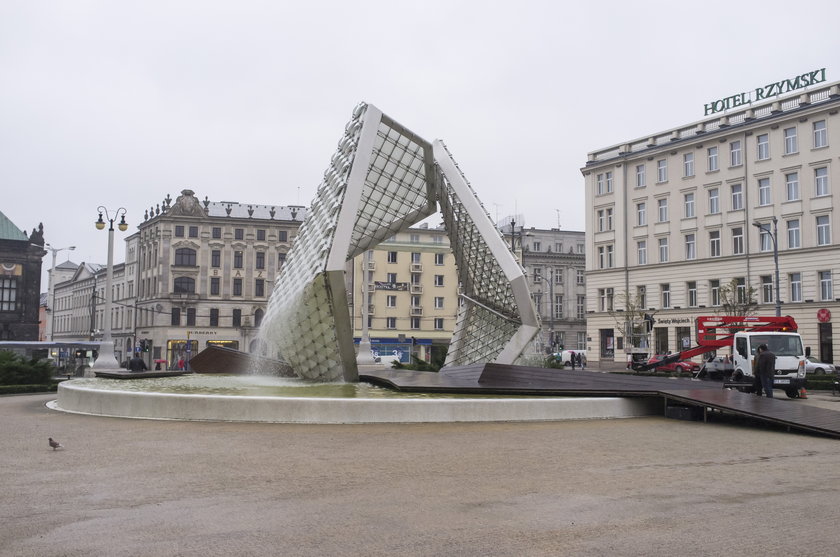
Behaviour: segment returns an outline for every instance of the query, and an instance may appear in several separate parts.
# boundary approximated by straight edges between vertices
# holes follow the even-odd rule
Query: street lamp
[[[102,206],[98,206],[99,216],[95,225],[98,230],[104,230],[107,220],[109,225],[108,232],[108,251],[105,296],[105,306],[103,326],[103,335],[96,364],[97,370],[117,370],[121,368],[115,357],[111,326],[111,316],[113,301],[112,285],[113,281],[113,256],[114,234],[114,221],[119,218],[118,228],[123,232],[129,227],[125,220],[126,209],[121,207],[117,210],[112,218],[108,210]],[[103,220],[103,212],[105,217]]]
[[[52,253],[52,262],[49,277],[49,285],[50,303],[49,307],[51,315],[49,323],[49,331],[47,336],[50,342],[54,341],[55,300],[55,277],[56,257],[58,252],[66,250],[75,250],[75,246],[56,248],[50,244],[46,244],[44,247]]]
[[[778,254],[777,231],[777,217],[773,216],[772,220],[773,226],[773,233],[770,232],[769,227],[765,227],[764,223],[762,223],[755,221],[752,224],[758,228],[764,233],[769,235],[773,242],[773,251],[775,270],[775,312],[777,317],[781,317],[781,310],[779,289],[779,271]]]

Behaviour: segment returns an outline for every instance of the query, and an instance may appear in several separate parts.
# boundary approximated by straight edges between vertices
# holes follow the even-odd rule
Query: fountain
[[[303,395],[272,392],[276,384],[244,395],[236,384],[243,379],[229,376],[223,393],[196,378],[159,378],[130,387],[123,382],[115,390],[109,379],[78,380],[60,383],[56,408],[83,413],[165,419],[332,423],[551,420],[559,419],[632,416],[653,413],[651,402],[642,399],[481,396],[478,376],[470,379],[472,387],[460,396],[383,394],[378,389],[358,383],[360,376],[344,273],[348,261],[440,210],[454,253],[462,297],[444,371],[423,378],[430,392],[459,386],[465,366],[522,363],[528,346],[541,328],[523,271],[443,142],[428,142],[369,104],[361,103],[355,109],[275,284],[261,329],[262,345],[276,350],[288,371],[299,378],[283,386]],[[207,371],[243,371],[248,356],[241,353],[225,364],[208,357],[218,367]],[[312,383],[336,382],[342,397],[312,396]],[[202,383],[199,392],[184,392],[184,382]],[[373,378],[382,384],[393,384],[386,371]],[[451,382],[450,387],[433,388],[443,380]]]

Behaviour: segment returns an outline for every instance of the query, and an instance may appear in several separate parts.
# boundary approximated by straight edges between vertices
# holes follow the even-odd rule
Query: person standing
[[[577,361],[575,352],[570,352],[570,356],[569,360],[571,365],[572,370],[575,370]]]
[[[760,378],[761,384],[765,394],[769,398],[773,398],[773,384],[775,373],[775,367],[776,357],[774,353],[770,351],[766,344],[763,344],[758,347],[759,354],[757,358],[757,371]]]
[[[128,367],[130,371],[134,372],[138,372],[145,371],[148,369],[146,365],[144,360],[137,355],[135,355],[129,362]]]

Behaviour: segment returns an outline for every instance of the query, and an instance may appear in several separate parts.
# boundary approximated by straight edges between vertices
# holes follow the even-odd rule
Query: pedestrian
[[[580,362],[582,371],[584,368],[585,370],[586,364],[587,362],[585,353],[580,353]]]
[[[572,370],[575,370],[577,361],[575,352],[571,351],[573,352],[570,352],[570,361]]]
[[[763,345],[759,345],[761,346],[757,347],[755,356],[752,362],[752,371],[753,393],[760,397],[762,396],[763,392],[762,384],[760,376],[758,372],[758,359],[760,354],[762,350]]]
[[[129,362],[128,369],[133,372],[138,372],[145,371],[148,369],[146,365],[144,360],[137,355],[135,355]]]
[[[185,362],[183,357],[181,357],[178,362],[177,366],[179,370],[185,370]]]
[[[759,353],[757,359],[757,371],[766,397],[773,398],[773,385],[775,373],[775,367],[776,357],[774,353],[770,351],[766,344],[761,344],[758,349]]]

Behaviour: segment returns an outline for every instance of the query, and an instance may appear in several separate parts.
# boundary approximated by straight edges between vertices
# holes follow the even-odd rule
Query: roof
[[[20,229],[0,211],[0,239],[9,240],[28,241],[29,239],[28,235]]]
[[[56,265],[54,269],[61,270],[74,270],[78,268],[78,264],[75,263],[69,260],[63,262]]]

